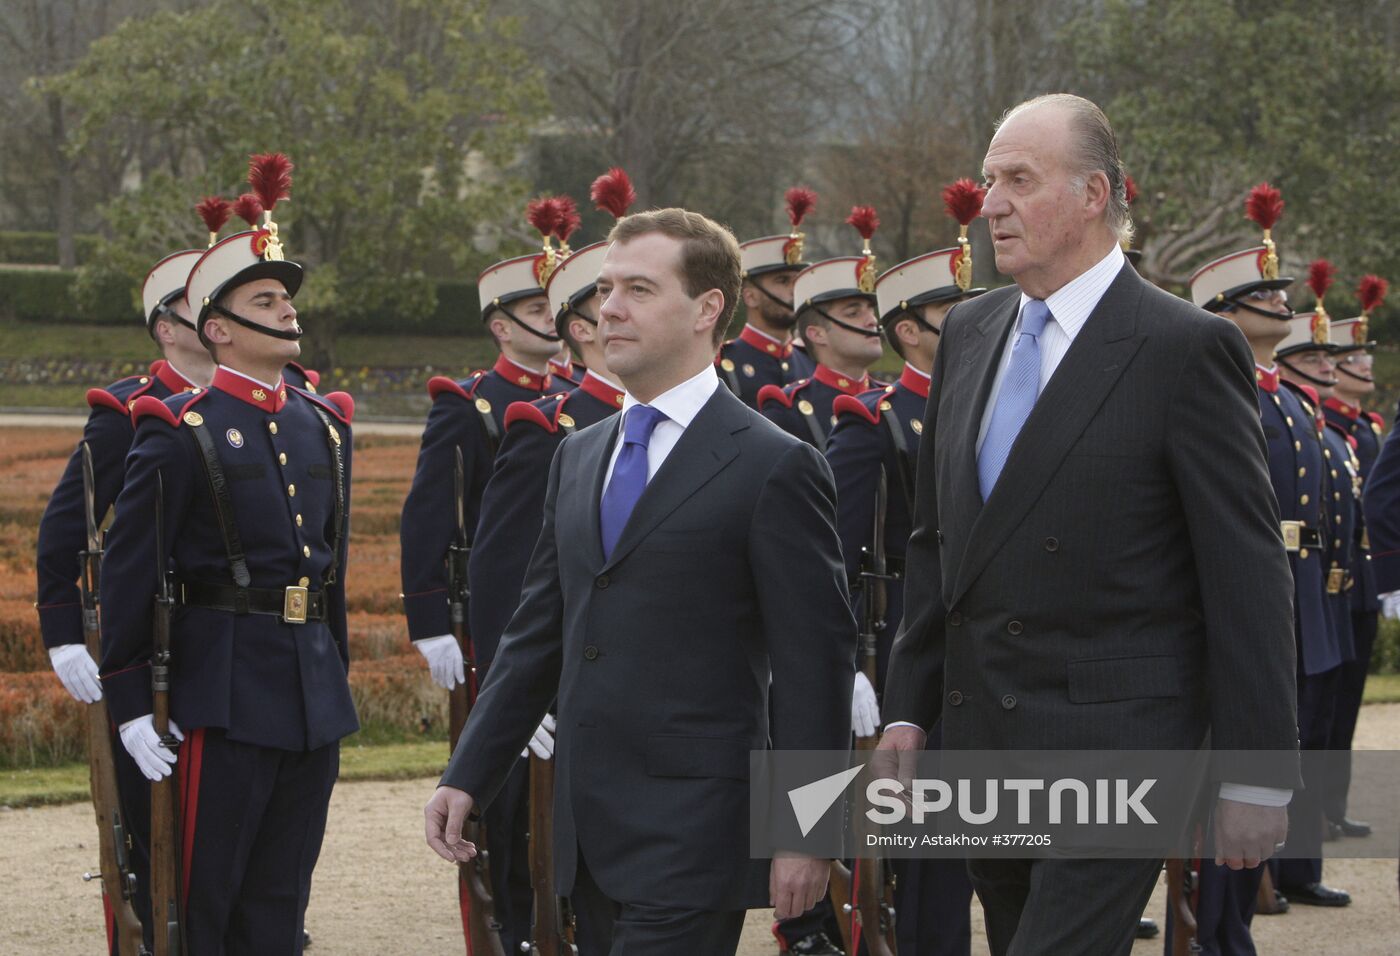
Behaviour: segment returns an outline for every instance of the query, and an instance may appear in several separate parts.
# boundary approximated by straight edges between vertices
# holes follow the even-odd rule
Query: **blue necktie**
[[[1030,414],[1038,396],[1041,365],[1039,339],[1048,320],[1053,318],[1044,300],[1030,299],[1021,314],[1021,324],[991,417],[978,459],[979,488],[984,501],[988,499],[1008,458],[1016,438]]]
[[[600,516],[600,533],[605,560],[610,557],[635,506],[646,487],[648,479],[648,444],[656,425],[668,416],[647,404],[634,405],[627,413],[624,427],[623,446],[614,464],[612,476],[602,497]]]

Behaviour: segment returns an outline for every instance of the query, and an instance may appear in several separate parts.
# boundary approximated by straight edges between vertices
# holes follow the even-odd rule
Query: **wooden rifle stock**
[[[113,916],[120,956],[149,956],[143,942],[143,927],[133,905],[137,881],[128,864],[127,830],[122,817],[116,782],[114,756],[110,732],[110,721],[105,698],[84,707],[90,774],[90,788],[99,834],[100,870],[103,891]],[[87,540],[87,547],[80,555],[83,572],[80,585],[85,648],[95,661],[101,660],[98,608],[100,601],[99,577],[103,545],[95,511],[95,484],[90,446],[85,442],[81,444]]]
[[[531,956],[577,956],[577,949],[573,941],[572,922],[565,910],[565,903],[557,896],[554,886],[553,828],[554,761],[530,754],[529,831],[529,860],[534,905],[533,936],[530,946]]]
[[[1198,929],[1192,899],[1199,877],[1198,872],[1190,868],[1189,861],[1178,859],[1168,859],[1165,864],[1167,877],[1167,906],[1172,918],[1171,956],[1187,956],[1203,951],[1196,936]]]
[[[179,810],[176,797],[176,773],[172,773],[152,784],[150,858],[152,914],[155,956],[181,956],[188,953],[184,944],[178,814]],[[154,599],[152,677],[153,725],[163,744],[173,753],[177,751],[177,741],[169,732],[170,652],[170,619],[174,601],[164,542],[163,478],[158,471],[156,482],[156,545],[158,589]]]
[[[457,533],[447,555],[450,615],[452,630],[463,658],[465,682],[456,685],[449,693],[449,730],[450,750],[454,751],[475,701],[476,691],[476,674],[466,622],[466,608],[469,597],[468,570],[470,544],[465,517],[465,479],[461,446],[455,448],[454,491]],[[499,936],[499,925],[495,919],[485,831],[479,822],[468,819],[464,824],[462,836],[477,847],[479,853],[470,861],[458,864],[458,894],[468,956],[504,956],[504,948]]]
[[[846,951],[853,954],[859,951],[863,941],[867,956],[894,956],[896,947],[893,873],[888,861],[877,855],[865,858],[855,857],[851,871],[840,860],[833,863],[830,881],[833,906]],[[885,551],[885,526],[888,497],[888,479],[882,467],[877,487],[872,545],[865,551],[861,579],[863,595],[858,665],[873,689],[877,686],[878,635],[887,625],[889,571]],[[866,843],[865,836],[874,830],[858,800],[852,814],[852,827],[858,847]],[[855,738],[855,750],[862,752],[873,752],[878,742],[878,736]],[[866,775],[862,774],[857,792],[862,794]]]

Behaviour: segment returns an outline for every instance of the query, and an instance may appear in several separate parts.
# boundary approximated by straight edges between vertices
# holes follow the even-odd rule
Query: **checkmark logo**
[[[788,791],[788,796],[800,828],[802,836],[806,837],[828,810],[842,795],[851,781],[860,773],[864,765],[859,765]]]

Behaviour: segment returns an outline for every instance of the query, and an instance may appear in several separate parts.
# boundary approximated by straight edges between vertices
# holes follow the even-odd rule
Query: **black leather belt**
[[[1287,520],[1281,522],[1281,530],[1286,550],[1291,553],[1297,553],[1301,549],[1312,548],[1316,549],[1321,547],[1321,539],[1318,529],[1306,526],[1302,522]]]
[[[275,616],[288,623],[304,623],[308,621],[321,621],[325,619],[325,591],[310,592],[306,587],[292,586],[281,589],[247,588],[240,589],[233,586],[198,582],[181,582],[179,604],[241,614],[248,613]],[[239,593],[246,599],[246,607],[240,608]]]

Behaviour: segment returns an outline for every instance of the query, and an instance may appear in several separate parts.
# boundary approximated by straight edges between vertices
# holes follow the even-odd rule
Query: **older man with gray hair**
[[[906,614],[891,657],[885,693],[885,750],[915,752],[941,717],[944,748],[968,750],[1192,750],[1209,738],[1218,750],[1283,751],[1280,772],[1221,782],[1214,815],[1217,856],[1233,868],[1258,866],[1284,837],[1289,789],[1297,785],[1291,585],[1259,424],[1250,351],[1236,327],[1146,283],[1125,260],[1118,243],[1129,226],[1123,173],[1112,128],[1098,106],[1078,96],[1056,94],[1021,103],[1003,118],[984,159],[985,203],[998,269],[1017,284],[957,305],[945,319],[919,454],[916,515],[906,565]],[[1139,916],[1159,875],[1161,860],[973,859],[968,868],[985,911],[989,943],[995,954],[1129,953]]]

